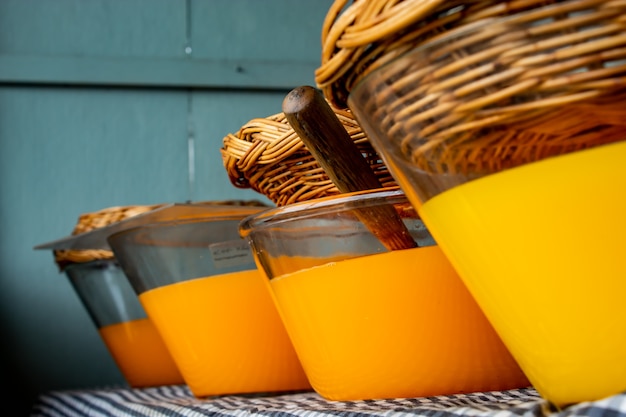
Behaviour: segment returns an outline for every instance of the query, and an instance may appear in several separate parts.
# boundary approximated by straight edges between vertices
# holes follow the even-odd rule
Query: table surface
[[[487,417],[534,416],[567,417],[581,416],[590,417],[626,417],[626,392],[597,401],[581,403],[559,410],[552,407],[531,388],[502,391],[415,398],[355,401],[327,401],[314,392],[220,396],[202,399],[195,398],[185,384],[141,389],[115,388],[84,390],[53,391],[40,396],[33,407],[31,417],[135,416],[236,417],[410,417],[438,417],[473,416]]]

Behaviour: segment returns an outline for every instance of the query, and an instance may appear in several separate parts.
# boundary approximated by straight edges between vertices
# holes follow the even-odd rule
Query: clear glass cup
[[[572,0],[538,6],[506,18],[486,18],[444,33],[369,73],[350,93],[348,105],[446,255],[539,393],[558,406],[599,399],[626,389],[626,305],[620,300],[626,289],[626,259],[623,255],[626,239],[626,125],[626,63],[624,26],[616,23],[626,11],[623,5]]]
[[[126,276],[115,259],[102,259],[81,263],[70,263],[63,270],[97,328],[102,339],[128,384],[132,387],[142,387],[184,384],[183,378],[157,330],[148,318]]]
[[[238,235],[238,224],[244,216],[262,210],[258,208],[232,209],[230,214],[207,215],[143,225],[110,235],[108,241],[147,313],[161,334],[191,391],[196,397],[230,394],[308,390],[310,386],[271,297],[268,284],[256,267],[249,245]]]
[[[530,384],[455,272],[402,192],[398,190],[376,190],[313,200],[268,210],[244,219],[240,225],[240,232],[252,245],[257,264],[266,274],[284,323],[314,389],[323,397],[333,400],[351,400],[410,397],[517,388]],[[396,210],[418,247],[389,251],[362,220],[363,210],[375,210],[383,207]]]

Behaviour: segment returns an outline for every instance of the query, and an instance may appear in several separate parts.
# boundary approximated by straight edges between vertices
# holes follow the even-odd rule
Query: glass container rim
[[[395,187],[390,189],[384,188],[345,193],[298,202],[279,207],[268,209],[246,217],[239,223],[239,234],[244,238],[255,231],[294,221],[316,217],[323,213],[348,211],[367,206],[402,204],[410,204],[409,200],[401,189]]]
[[[127,236],[132,236],[143,231],[150,230],[154,230],[179,226],[183,226],[195,223],[200,224],[211,224],[229,221],[241,221],[246,215],[250,215],[250,213],[233,213],[231,214],[227,214],[215,216],[210,215],[190,217],[160,221],[152,223],[148,223],[121,230],[112,234],[106,238],[110,245],[113,240],[121,239]],[[253,215],[259,212],[252,214]]]

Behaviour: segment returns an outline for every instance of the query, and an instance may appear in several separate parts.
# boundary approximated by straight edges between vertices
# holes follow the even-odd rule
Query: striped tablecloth
[[[579,416],[592,417],[626,417],[626,393],[593,402],[581,403],[562,410],[555,410],[532,389],[524,389],[431,397],[343,402],[328,401],[313,392],[290,393],[286,394],[221,396],[204,399],[196,399],[185,385],[137,389],[117,388],[50,392],[40,396],[33,408],[32,417],[115,416],[149,416],[168,417],[172,416],[199,417],[203,416],[224,417],[415,417],[423,416],[434,417],[475,416],[488,417],[533,416],[567,417]]]

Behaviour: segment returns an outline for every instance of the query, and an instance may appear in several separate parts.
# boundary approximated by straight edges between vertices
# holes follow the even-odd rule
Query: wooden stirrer
[[[345,193],[382,188],[380,182],[340,121],[319,90],[309,86],[302,86],[292,90],[283,100],[282,109],[289,123],[341,193]],[[389,251],[416,247],[417,245],[395,209],[391,204],[357,209],[359,218]]]

